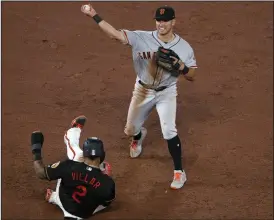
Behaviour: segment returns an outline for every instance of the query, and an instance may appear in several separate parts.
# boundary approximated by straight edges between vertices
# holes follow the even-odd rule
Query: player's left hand
[[[38,152],[42,152],[41,151],[44,141],[44,137],[42,132],[40,131],[34,131],[33,133],[32,131],[31,138],[31,149],[33,154]]]
[[[172,56],[169,57],[173,60],[173,66],[174,66],[178,63],[179,63],[179,65],[181,60],[179,58]]]
[[[179,57],[173,50],[164,48],[163,47],[159,47],[157,52],[156,53],[156,61],[157,65],[170,72],[178,71],[180,67],[180,59]]]

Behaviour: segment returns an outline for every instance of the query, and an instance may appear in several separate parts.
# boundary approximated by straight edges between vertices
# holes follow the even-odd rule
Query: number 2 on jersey
[[[79,191],[74,191],[72,195],[72,197],[76,202],[80,204],[81,202],[79,197],[83,197],[86,196],[87,192],[87,190],[85,186],[80,185],[76,187]]]

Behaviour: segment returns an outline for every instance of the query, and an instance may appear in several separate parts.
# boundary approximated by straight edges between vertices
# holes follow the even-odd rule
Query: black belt
[[[151,87],[151,86],[146,84],[140,80],[138,81],[140,85],[141,84],[144,88],[149,89],[151,89],[157,92],[162,91],[167,88],[167,86],[163,86],[156,88]]]

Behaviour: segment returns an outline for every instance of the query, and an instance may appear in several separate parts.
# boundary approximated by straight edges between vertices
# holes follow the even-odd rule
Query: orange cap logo
[[[163,15],[165,13],[165,9],[160,9],[160,15]]]

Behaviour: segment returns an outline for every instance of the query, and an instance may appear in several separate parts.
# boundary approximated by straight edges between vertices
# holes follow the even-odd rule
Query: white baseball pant
[[[66,144],[67,150],[67,157],[71,160],[78,162],[83,162],[83,152],[79,145],[79,142],[81,133],[81,129],[76,127],[72,128],[71,128],[65,133],[64,138],[64,143]]]
[[[128,111],[127,121],[124,132],[129,136],[134,136],[138,134],[145,121],[149,115],[152,111],[155,106],[157,111],[160,120],[161,128],[164,139],[168,140],[171,139],[177,135],[176,122],[177,92],[177,88],[176,84],[169,87],[162,91],[157,92],[153,90],[144,88],[137,80],[134,89],[133,94],[130,105]]]

